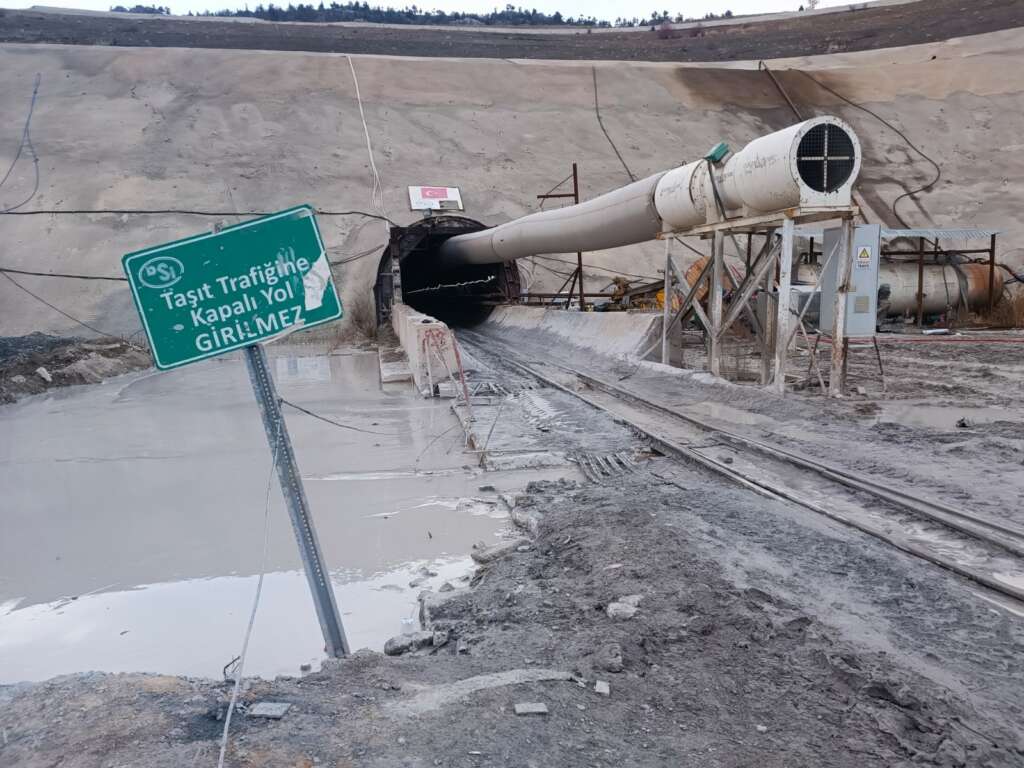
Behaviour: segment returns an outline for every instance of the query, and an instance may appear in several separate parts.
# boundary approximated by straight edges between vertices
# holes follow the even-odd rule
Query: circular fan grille
[[[803,136],[797,150],[797,168],[802,181],[817,192],[833,192],[840,188],[849,178],[855,166],[855,152],[852,139],[843,129],[833,124],[823,123],[814,126]]]

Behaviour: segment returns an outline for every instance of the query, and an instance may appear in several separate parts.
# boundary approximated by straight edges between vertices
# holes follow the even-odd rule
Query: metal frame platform
[[[838,219],[843,231],[838,252],[827,255],[829,259],[839,257],[839,274],[844,276],[837,288],[835,310],[837,336],[842,339],[851,262],[852,224],[860,209],[856,206],[792,208],[769,214],[733,218],[681,230],[666,230],[657,237],[666,243],[665,295],[662,336],[662,363],[669,363],[669,333],[676,324],[694,314],[703,327],[708,344],[708,366],[712,375],[721,375],[722,341],[724,335],[742,313],[749,317],[761,351],[761,384],[784,395],[788,349],[797,332],[803,330],[802,313],[791,323],[792,308],[790,303],[792,258],[796,225]],[[712,255],[699,277],[690,285],[672,257],[672,242],[682,236],[712,239]],[[752,262],[748,240],[746,272],[738,284],[724,267],[725,238],[731,239],[738,255],[744,252],[735,238],[736,234],[763,235],[766,241]],[[763,327],[749,302],[759,288],[777,295],[773,332]],[[842,396],[844,388],[845,347],[833,344],[829,390],[830,396]],[[709,282],[708,312],[704,311],[696,297],[703,282]],[[682,295],[682,304],[673,316],[670,297],[674,288]],[[727,309],[723,304],[723,290],[727,280],[734,295]],[[778,276],[772,275],[772,267],[778,264]],[[781,228],[781,240],[774,236]]]

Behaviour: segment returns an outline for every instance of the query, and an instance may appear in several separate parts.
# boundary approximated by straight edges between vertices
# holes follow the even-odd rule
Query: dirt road
[[[611,486],[536,485],[519,505],[543,521],[534,542],[483,569],[473,590],[448,593],[431,609],[431,623],[448,640],[419,656],[392,658],[365,652],[301,679],[254,682],[242,702],[283,701],[293,706],[281,722],[236,717],[229,766],[286,765],[372,766],[625,765],[787,766],[1018,765],[1024,751],[1006,708],[1015,694],[1008,640],[1020,634],[963,589],[950,589],[943,575],[869,549],[860,538],[839,530],[817,530],[789,519],[780,508],[713,487],[698,475],[657,465]],[[182,678],[95,674],[61,678],[26,689],[0,689],[6,744],[0,751],[5,766],[144,764],[151,766],[210,765],[215,761],[228,685]],[[807,601],[809,584],[768,573],[777,560],[753,558],[786,536],[792,550],[816,552],[802,563],[810,575],[824,574],[819,589],[843,588],[831,596],[868,640],[855,645],[815,618],[812,608],[782,596],[795,586]],[[867,573],[874,591],[889,596],[881,613],[896,620],[889,631],[921,644],[916,652],[885,653],[886,623],[867,626],[853,597]],[[954,683],[946,690],[913,668],[937,667],[945,653],[960,659],[955,666],[990,669],[984,685]],[[730,540],[750,548],[743,583],[723,565]],[[953,619],[975,629],[969,653],[942,626]],[[611,618],[607,606],[630,594],[640,596],[634,616]],[[516,716],[515,704],[543,703],[547,715]],[[970,696],[1003,701],[1003,715],[970,702]],[[610,696],[595,691],[598,680],[609,684]]]
[[[701,471],[639,450],[635,464],[600,482],[543,481],[507,498],[522,539],[482,566],[470,585],[423,595],[427,647],[396,658],[366,651],[302,677],[252,681],[240,700],[286,702],[292,707],[280,722],[240,715],[233,722],[228,765],[423,766],[740,766],[1018,766],[1022,759],[1019,656],[1024,643],[1024,624],[1016,613],[998,607],[966,581],[779,500],[766,499]],[[0,764],[21,766],[131,764],[155,767],[214,764],[229,684],[181,677],[89,674],[0,688]],[[499,381],[508,392],[495,440],[514,456],[531,435],[592,450],[617,450],[636,440],[627,428],[503,367],[500,354],[479,357],[471,350],[466,362],[473,383]],[[774,400],[774,414],[812,426],[830,453],[874,432],[855,425],[852,415],[829,413],[825,403]],[[676,395],[729,402],[733,387],[699,386],[696,378]],[[538,356],[552,341],[518,334],[516,341]],[[917,457],[934,434],[911,427]],[[969,477],[975,452],[949,455]],[[516,715],[516,704],[543,704],[546,714]],[[752,414],[769,405],[769,396],[753,398],[744,390]]]
[[[1024,26],[1024,4],[1011,0],[978,0],[966,4],[960,0],[924,0],[913,4],[872,8],[853,12],[681,31],[665,40],[655,33],[617,33],[557,35],[523,33],[503,34],[430,28],[359,27],[297,23],[244,23],[210,20],[121,18],[117,16],[65,15],[27,11],[0,11],[0,42],[57,43],[91,45],[217,48],[403,55],[407,56],[652,61],[719,61],[800,56],[903,46]]]

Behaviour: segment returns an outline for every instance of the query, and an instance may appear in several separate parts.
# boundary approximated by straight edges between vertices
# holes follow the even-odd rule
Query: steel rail
[[[611,416],[616,422],[626,425],[651,441],[652,445],[665,455],[693,462],[763,496],[776,499],[785,499],[838,522],[879,539],[896,548],[1018,601],[1024,602],[1024,589],[996,579],[981,571],[907,541],[901,541],[878,528],[829,509],[775,484],[751,477],[610,410],[606,405],[561,383],[532,366],[499,341],[502,348],[502,362],[547,385],[566,393]],[[883,488],[867,478],[859,486],[855,476],[711,425],[648,400],[618,387],[564,365],[545,361],[535,361],[535,364],[556,368],[576,377],[583,382],[616,398],[669,415],[756,450],[813,471],[852,489],[868,493],[934,522],[1019,556],[1023,542],[1011,540],[1021,536],[1019,529],[990,521],[937,504],[939,510],[951,509],[961,521],[952,521],[945,515],[926,510],[923,505],[933,503],[914,500],[916,506],[886,496],[908,497],[901,492]],[[477,337],[473,346],[493,345],[496,341],[473,332],[460,331],[460,335]],[[994,537],[985,528],[1010,534],[1010,541]],[[970,522],[977,523],[979,530],[970,530]]]
[[[846,471],[708,423],[637,395],[621,387],[554,362],[548,364],[572,374],[588,385],[612,395],[690,423],[708,432],[722,437],[728,442],[749,448],[819,474],[854,490],[865,492],[924,517],[1008,550],[1024,558],[1024,530],[1016,526],[982,517],[954,508],[937,501],[916,497],[899,489],[887,487],[862,475]]]

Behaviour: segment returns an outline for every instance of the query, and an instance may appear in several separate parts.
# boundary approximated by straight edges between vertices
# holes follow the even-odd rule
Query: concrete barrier
[[[505,334],[513,334],[525,331],[538,331],[556,335],[576,346],[607,356],[634,356],[644,353],[661,336],[661,313],[613,312],[581,312],[568,310],[518,306],[496,307],[486,322]]]
[[[452,333],[446,324],[430,316],[420,313],[404,304],[395,303],[392,308],[392,325],[407,356],[415,385],[424,396],[433,396],[435,384],[446,382],[453,376],[458,380],[459,374]]]

